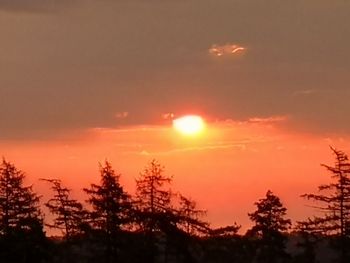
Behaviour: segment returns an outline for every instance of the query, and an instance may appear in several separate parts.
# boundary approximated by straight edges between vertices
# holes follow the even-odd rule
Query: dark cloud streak
[[[82,0],[0,0],[0,11],[14,12],[33,13],[50,13],[55,12],[62,8],[75,6],[73,5],[77,4],[77,2]]]

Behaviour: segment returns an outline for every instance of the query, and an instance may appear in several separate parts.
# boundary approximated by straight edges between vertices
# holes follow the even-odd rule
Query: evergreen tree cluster
[[[64,186],[60,179],[47,178],[43,179],[51,188],[51,198],[44,204],[50,216],[45,216],[41,209],[41,196],[35,193],[32,187],[25,185],[25,174],[11,163],[3,159],[0,165],[0,262],[6,263],[39,262],[107,262],[183,263],[191,262],[216,263],[233,262],[252,263],[337,262],[341,263],[350,262],[350,163],[347,156],[344,152],[331,148],[335,158],[334,166],[323,165],[331,174],[332,183],[319,186],[318,193],[301,195],[306,199],[314,201],[318,216],[297,222],[293,226],[291,221],[287,216],[287,209],[278,196],[268,189],[265,196],[255,203],[256,210],[248,214],[253,226],[244,234],[239,234],[241,226],[236,223],[225,227],[213,228],[205,219],[206,211],[198,209],[195,201],[171,190],[172,178],[166,175],[164,168],[158,161],[152,160],[140,174],[136,181],[136,191],[134,195],[129,194],[120,182],[121,174],[117,173],[109,162],[100,165],[100,182],[89,186],[83,189],[87,198],[84,203],[72,198],[71,190]],[[56,229],[62,233],[60,237],[49,237],[44,230]]]

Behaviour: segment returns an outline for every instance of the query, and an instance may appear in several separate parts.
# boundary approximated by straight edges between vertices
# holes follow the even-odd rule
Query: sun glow
[[[173,126],[176,130],[185,135],[195,135],[199,134],[203,131],[205,127],[205,123],[203,119],[199,116],[193,115],[189,115],[182,117],[178,118],[173,121]]]

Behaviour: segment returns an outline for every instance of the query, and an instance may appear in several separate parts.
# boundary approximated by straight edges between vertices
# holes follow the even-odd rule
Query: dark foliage
[[[349,252],[350,238],[350,163],[347,155],[343,152],[330,147],[335,157],[335,162],[334,166],[322,164],[331,174],[333,182],[325,185],[320,185],[318,189],[320,193],[316,194],[306,194],[301,196],[317,202],[318,206],[314,206],[318,211],[322,212],[323,216],[311,218],[299,223],[309,230],[309,232],[322,234],[333,237],[332,240],[335,248],[340,251],[340,262],[349,262],[350,258]]]
[[[255,203],[257,209],[255,212],[248,214],[254,225],[248,232],[246,235],[252,237],[252,243],[255,240],[257,246],[256,253],[257,261],[269,263],[280,262],[286,261],[289,257],[285,250],[285,247],[287,239],[284,233],[291,227],[291,221],[285,218],[287,209],[283,205],[278,197],[276,196],[269,190],[266,194],[266,197]]]
[[[120,179],[120,175],[115,173],[110,163],[106,161],[103,167],[100,163],[100,184],[91,184],[90,188],[85,188],[84,190],[88,196],[88,203],[92,206],[92,210],[88,213],[91,226],[101,234],[100,236],[104,242],[106,248],[105,255],[105,262],[111,262],[117,259],[119,253],[118,252],[122,247],[124,242],[123,237],[123,230],[133,222],[133,215],[131,198],[121,185],[119,181]],[[96,232],[89,232],[91,233],[97,233]]]
[[[0,263],[30,262],[75,263],[117,262],[122,263],[250,263],[315,263],[348,262],[350,213],[350,165],[346,154],[331,148],[336,157],[335,166],[322,165],[331,172],[334,183],[320,186],[321,194],[308,194],[303,196],[321,203],[317,207],[325,216],[312,218],[297,223],[293,233],[288,233],[292,222],[285,217],[287,211],[279,198],[268,190],[266,196],[255,203],[257,210],[248,214],[254,225],[243,237],[239,232],[240,226],[236,223],[225,227],[211,228],[204,218],[207,212],[198,208],[195,201],[180,194],[173,194],[171,187],[172,178],[165,175],[163,167],[155,160],[151,161],[136,181],[136,191],[134,199],[126,192],[120,182],[120,174],[116,173],[109,162],[100,165],[100,183],[91,185],[83,190],[87,193],[88,210],[79,202],[70,197],[70,190],[62,185],[59,179],[45,179],[51,186],[54,195],[45,205],[53,216],[52,222],[46,222],[47,226],[62,230],[63,237],[48,238],[43,230],[43,216],[39,208],[40,197],[35,194],[31,186],[24,186],[25,175],[12,164],[4,160],[0,166]]]
[[[0,254],[1,262],[34,262],[43,262],[47,253],[46,246],[46,238],[43,229],[43,224],[42,215],[39,206],[39,196],[34,193],[31,186],[24,186],[25,174],[11,163],[3,159],[0,169]]]
[[[63,234],[66,239],[69,239],[77,235],[81,234],[84,222],[84,218],[86,214],[81,203],[74,199],[70,198],[70,189],[63,186],[60,180],[56,179],[41,179],[50,183],[54,194],[53,196],[45,205],[54,216],[53,224],[46,224],[48,227],[57,229],[62,230]]]

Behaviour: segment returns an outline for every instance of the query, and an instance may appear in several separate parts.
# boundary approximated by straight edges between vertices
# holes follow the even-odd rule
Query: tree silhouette
[[[136,204],[141,218],[141,222],[143,230],[147,232],[153,232],[159,229],[159,220],[170,211],[172,211],[171,203],[171,199],[172,195],[170,188],[166,189],[164,188],[171,183],[172,179],[164,175],[164,168],[156,160],[152,160],[149,164],[140,175],[139,179],[136,180]]]
[[[32,186],[24,186],[24,181],[25,175],[22,171],[17,169],[13,164],[3,159],[0,169],[0,230],[3,235],[9,235],[12,230],[26,228],[28,227],[27,222],[31,222],[33,218],[41,222],[41,212],[39,208],[39,196],[32,191]]]
[[[169,209],[168,211],[161,229],[165,234],[167,238],[166,246],[168,247],[167,254],[172,256],[177,262],[181,256],[185,262],[197,262],[201,255],[198,254],[198,249],[200,246],[200,239],[210,232],[209,223],[202,219],[206,215],[206,211],[198,209],[195,201],[180,194],[178,194],[179,200],[179,207]],[[172,253],[168,253],[171,249],[172,248]]]
[[[43,221],[41,212],[39,208],[39,196],[33,192],[32,186],[24,186],[25,173],[15,167],[15,165],[3,159],[0,168],[0,230],[1,236],[0,243],[0,252],[1,262],[42,262],[46,240],[43,230]]]
[[[85,212],[81,203],[76,200],[71,198],[70,195],[71,190],[63,186],[61,180],[57,179],[40,179],[50,183],[55,196],[44,204],[55,217],[53,224],[47,224],[50,228],[54,228],[63,231],[65,238],[69,239],[81,233],[82,227],[83,225]]]
[[[204,258],[208,261],[205,262],[219,263],[224,262],[238,262],[236,263],[245,262],[253,262],[253,258],[254,252],[252,244],[253,242],[247,238],[245,238],[238,234],[238,232],[241,226],[234,222],[232,225],[230,225],[213,229],[210,232],[210,236],[204,239],[206,244],[204,252],[205,254]]]
[[[225,237],[223,238],[232,237],[236,237],[238,234],[238,232],[240,229],[242,227],[235,222],[233,225],[226,226],[213,229],[210,230],[210,236],[212,237],[219,238]]]
[[[315,231],[314,226],[314,222],[307,220],[308,221],[303,221],[297,222],[297,223],[294,228],[299,239],[297,243],[297,248],[301,249],[301,253],[297,254],[295,257],[296,261],[302,263],[312,263],[316,262],[316,247],[317,243],[321,240],[321,237],[317,231]]]
[[[178,218],[176,212],[173,208],[171,203],[172,193],[170,189],[170,184],[172,179],[164,174],[164,167],[159,164],[156,160],[152,160],[145,168],[143,172],[140,173],[140,177],[136,181],[136,200],[137,217],[142,231],[146,236],[147,241],[146,243],[148,254],[146,261],[150,262],[154,262],[157,248],[157,240],[159,240],[161,234],[167,233],[168,236],[178,231],[176,224],[178,222]]]
[[[338,237],[340,252],[340,258],[341,262],[347,262],[349,256],[347,250],[347,246],[349,242],[350,234],[350,163],[347,155],[342,151],[337,150],[331,147],[331,149],[335,157],[335,163],[333,167],[325,164],[320,164],[324,167],[331,173],[331,178],[335,181],[329,184],[321,185],[318,188],[320,194],[303,194],[302,197],[318,202],[320,205],[313,207],[322,212],[323,216],[311,218],[304,222],[313,232]]]
[[[273,263],[282,260],[287,257],[285,250],[285,245],[286,237],[282,234],[289,229],[291,224],[290,220],[285,218],[287,209],[283,205],[278,197],[273,194],[270,190],[268,190],[265,197],[254,204],[258,207],[256,211],[248,214],[250,219],[256,224],[249,230],[248,234],[258,238],[258,245],[257,258],[259,262]]]
[[[44,204],[54,216],[52,223],[46,225],[62,230],[65,238],[46,237],[43,228],[43,217],[39,207],[40,198],[31,187],[24,184],[25,174],[4,158],[0,164],[0,262],[8,263],[43,262],[105,262],[166,263],[177,262],[192,263],[196,262],[215,263],[235,262],[240,263],[252,262],[257,263],[314,262],[320,261],[329,263],[332,257],[340,255],[338,262],[344,263],[349,261],[348,249],[350,244],[350,161],[344,152],[331,148],[336,162],[333,166],[322,164],[331,174],[332,183],[320,185],[318,194],[306,194],[302,196],[316,202],[315,208],[321,212],[321,216],[308,219],[297,223],[293,233],[286,234],[292,222],[286,218],[287,210],[278,197],[268,190],[265,197],[255,202],[256,210],[247,214],[254,224],[244,237],[238,233],[240,226],[235,223],[226,227],[210,228],[210,224],[203,219],[207,212],[198,208],[195,201],[180,194],[172,194],[171,187],[172,178],[164,174],[164,167],[153,159],[140,174],[136,181],[136,191],[134,199],[126,192],[120,182],[120,174],[116,173],[108,161],[100,165],[100,182],[83,189],[87,196],[89,211],[85,210],[80,202],[70,197],[70,189],[64,187],[60,179],[42,179],[50,184],[54,196]],[[329,245],[333,243],[340,253],[331,253]],[[287,239],[289,251],[293,254],[293,258],[285,252]],[[322,254],[328,257],[321,259]]]
[[[180,228],[184,231],[189,235],[193,236],[194,235],[200,235],[204,233],[208,233],[209,229],[209,224],[201,219],[203,217],[206,215],[206,211],[197,209],[197,205],[195,201],[180,194],[179,220],[180,222],[179,221]]]
[[[131,209],[132,207],[131,198],[120,184],[120,174],[117,174],[113,169],[110,163],[106,161],[103,167],[100,163],[100,185],[92,184],[89,189],[84,189],[88,196],[89,197],[87,201],[91,204],[93,210],[89,213],[93,227],[102,231],[106,236],[107,244],[107,248],[106,252],[107,256],[107,261],[113,260],[116,256],[118,245],[117,246],[118,234],[121,234],[122,227],[131,222]]]

